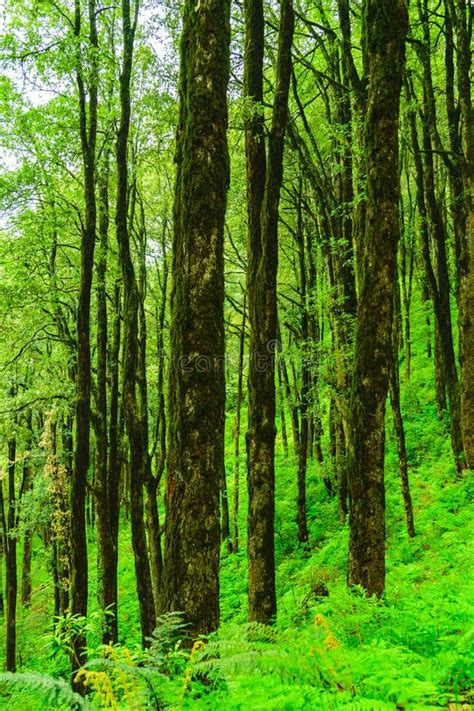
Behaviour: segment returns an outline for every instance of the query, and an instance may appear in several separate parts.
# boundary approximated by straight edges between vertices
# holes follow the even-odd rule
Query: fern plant
[[[88,711],[92,708],[88,700],[73,692],[70,685],[62,679],[56,679],[50,675],[31,672],[20,673],[0,672],[0,683],[1,693],[4,698],[10,696],[27,691],[33,693],[39,702],[38,709],[62,709],[67,708],[73,711]]]

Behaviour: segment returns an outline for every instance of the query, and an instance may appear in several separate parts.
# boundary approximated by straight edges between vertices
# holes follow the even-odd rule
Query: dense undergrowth
[[[203,708],[230,710],[352,709],[357,710],[455,708],[474,702],[474,480],[471,475],[458,480],[452,461],[447,424],[438,420],[434,402],[432,364],[415,346],[413,374],[409,386],[403,386],[403,403],[417,535],[412,541],[407,537],[398,478],[396,444],[387,412],[387,593],[382,601],[370,600],[346,587],[347,528],[338,523],[337,502],[329,497],[322,482],[322,472],[315,462],[310,463],[308,487],[310,546],[299,546],[296,541],[295,506],[295,462],[292,456],[285,460],[280,440],[277,453],[277,497],[276,542],[279,600],[278,624],[272,630],[246,624],[245,494],[242,489],[241,522],[242,550],[231,556],[222,548],[222,628],[215,638],[190,650],[179,641],[185,633],[176,617],[163,618],[149,653],[140,652],[132,554],[126,522],[122,526],[119,569],[120,587],[119,605],[121,646],[112,650],[100,648],[97,635],[99,620],[93,606],[88,624],[92,660],[85,678],[92,692],[85,702],[74,696],[61,678],[68,680],[67,633],[53,635],[50,630],[52,592],[45,552],[38,541],[33,558],[33,597],[30,609],[19,611],[18,652],[22,675],[1,678],[0,707],[21,710],[85,707],[118,709]],[[228,421],[228,472],[232,473],[231,412]],[[90,546],[91,566],[95,553],[93,533]],[[91,589],[92,606],[96,590]]]

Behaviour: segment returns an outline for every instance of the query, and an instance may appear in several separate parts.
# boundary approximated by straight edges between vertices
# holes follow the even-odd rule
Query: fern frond
[[[14,673],[6,672],[0,674],[0,686],[3,692],[22,690],[20,691],[30,690],[38,694],[43,702],[42,707],[52,709],[67,706],[74,711],[88,711],[92,708],[88,701],[73,691],[70,686],[65,680],[55,678],[49,675],[34,672]]]

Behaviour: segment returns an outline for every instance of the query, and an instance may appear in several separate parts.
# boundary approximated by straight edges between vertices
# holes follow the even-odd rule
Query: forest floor
[[[387,592],[383,601],[370,600],[346,589],[347,527],[339,525],[336,500],[329,497],[322,482],[323,467],[310,461],[308,487],[310,545],[299,546],[296,535],[296,465],[293,456],[285,459],[280,438],[277,443],[277,495],[276,542],[278,598],[278,625],[271,631],[246,624],[245,485],[245,461],[241,466],[241,551],[230,556],[222,547],[222,627],[207,664],[216,683],[206,686],[191,678],[192,661],[176,667],[176,681],[170,692],[170,708],[265,710],[328,709],[378,710],[387,709],[474,709],[474,476],[458,479],[453,465],[446,423],[438,420],[434,403],[432,365],[422,353],[414,353],[411,383],[403,388],[403,404],[417,536],[412,541],[407,537],[398,474],[396,443],[391,421],[387,418]],[[19,610],[18,651],[21,670],[67,676],[67,658],[50,632],[53,596],[45,551],[38,539],[33,558],[33,594],[31,608]],[[131,651],[140,643],[132,554],[127,524],[122,522],[119,580],[120,640]],[[4,709],[51,709],[26,689],[5,701]],[[233,473],[232,412],[228,418],[227,460],[229,481]],[[95,590],[91,589],[92,618],[89,645],[99,645],[93,629]],[[145,702],[136,706],[124,699],[115,708],[158,708]],[[91,536],[90,565],[95,565],[95,543]],[[318,595],[323,583],[329,595]],[[94,702],[94,709],[106,707]]]

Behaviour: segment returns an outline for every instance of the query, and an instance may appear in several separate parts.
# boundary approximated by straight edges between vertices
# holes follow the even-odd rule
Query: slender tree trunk
[[[33,536],[34,532],[32,528],[28,527],[24,535],[23,556],[21,582],[21,604],[25,607],[29,607],[31,600],[31,567],[33,543]],[[19,500],[21,501],[25,493],[31,490],[32,486],[32,473],[29,458],[25,458],[23,465],[23,479],[19,496]],[[31,446],[31,442],[28,442],[27,449]]]
[[[282,0],[281,7],[275,94],[267,160],[265,153],[264,122],[260,106],[263,99],[264,13],[262,0],[246,0],[244,4],[246,35],[244,65],[244,89],[246,97],[256,104],[245,125],[246,145],[248,212],[248,298],[250,333],[248,395],[249,401],[247,443],[247,477],[249,500],[248,520],[249,602],[249,620],[265,623],[271,622],[276,616],[275,568],[274,549],[275,477],[274,467],[275,425],[275,387],[274,372],[277,331],[277,311],[276,284],[278,261],[278,212],[283,169],[284,138],[287,121],[288,97],[291,74],[291,55],[294,27],[293,0]]]
[[[402,287],[403,317],[405,358],[405,378],[407,383],[410,383],[411,373],[411,355],[412,351],[411,336],[411,308],[413,289],[413,279],[415,256],[414,233],[413,222],[414,224],[414,213],[410,182],[409,172],[407,167],[406,172],[406,179],[408,198],[408,225],[402,217],[402,238],[400,246],[400,268]]]
[[[401,82],[405,53],[405,41],[408,25],[407,6],[400,0],[366,0],[363,15],[363,41],[364,67],[368,83],[367,105],[364,119],[363,144],[367,194],[365,229],[359,236],[361,275],[355,342],[354,364],[351,397],[351,424],[348,469],[349,479],[350,529],[348,581],[350,585],[361,585],[369,595],[383,595],[385,584],[385,492],[384,488],[385,406],[389,382],[388,366],[391,356],[391,342],[399,219],[398,123]]]
[[[229,504],[228,497],[227,480],[225,468],[222,473],[221,490],[221,537],[222,541],[228,541],[228,547],[230,544],[230,523]]]
[[[339,516],[341,524],[345,522],[348,512],[348,486],[346,460],[346,448],[344,432],[341,416],[334,397],[332,397],[330,403],[329,422],[330,420],[330,440],[331,454],[335,467],[339,507]],[[327,476],[324,481],[326,489],[330,495],[334,495],[333,486],[330,479]]]
[[[288,439],[286,420],[285,409],[285,396],[283,387],[282,370],[280,360],[278,360],[278,398],[280,409],[280,420],[282,441],[284,452],[285,459],[287,459],[289,454]]]
[[[146,250],[147,238],[144,205],[140,197],[138,201],[139,215],[139,226],[137,230],[140,256],[138,285],[139,291],[139,329],[138,376],[140,395],[140,415],[143,441],[147,459],[145,477],[145,489],[146,495],[145,506],[148,553],[150,561],[150,569],[155,609],[155,615],[158,616],[161,606],[163,575],[163,562],[161,544],[161,535],[157,497],[163,471],[164,463],[154,478],[152,471],[152,457],[149,453],[148,396],[147,372],[146,367],[147,339],[147,328],[145,307],[147,283],[146,264]],[[163,370],[164,364],[163,354],[159,351],[159,376],[158,389],[159,408],[162,407]],[[166,282],[160,310],[160,322],[159,327],[162,333],[164,326],[164,313],[166,306]],[[162,416],[163,412],[158,412],[158,417]],[[132,193],[136,194],[136,185]],[[159,422],[159,428],[163,423]]]
[[[423,144],[425,191],[428,218],[431,228],[434,245],[436,265],[435,272],[435,279],[431,285],[432,295],[440,342],[445,383],[449,401],[451,424],[451,440],[453,452],[458,470],[463,469],[463,448],[461,428],[460,395],[453,340],[450,299],[450,284],[446,251],[446,234],[442,215],[435,190],[433,157],[428,125],[428,108],[425,101],[425,120],[423,124]]]
[[[403,420],[401,411],[400,392],[399,359],[399,329],[401,316],[399,292],[396,286],[395,303],[395,316],[392,327],[392,354],[390,366],[389,383],[389,389],[395,429],[396,434],[399,463],[400,480],[405,512],[408,536],[411,538],[415,536],[415,531],[413,509],[409,483],[408,466],[408,459],[405,440],[405,433]]]
[[[160,279],[161,299],[157,312],[157,346],[158,374],[157,391],[158,403],[156,425],[156,449],[155,454],[156,468],[155,475],[151,480],[154,491],[150,492],[147,487],[147,527],[149,539],[152,580],[155,602],[155,607],[157,616],[161,613],[163,606],[164,567],[161,540],[162,532],[159,515],[158,502],[161,482],[165,469],[167,452],[166,447],[167,427],[164,386],[165,378],[165,358],[164,339],[169,267],[167,254],[166,239],[168,227],[168,221],[165,217],[163,226],[161,246],[162,250],[162,271]]]
[[[58,567],[58,547],[56,539],[53,537],[52,544],[52,555],[51,562],[54,593],[54,607],[53,618],[55,625],[56,625],[61,614],[61,604],[60,583],[60,579]]]
[[[278,360],[278,366],[281,372],[283,383],[283,392],[286,396],[286,400],[290,411],[290,417],[292,428],[294,451],[297,459],[299,455],[300,433],[300,425],[298,409],[292,391],[285,359],[281,353]]]
[[[3,482],[0,482],[0,508],[2,519],[3,546],[5,551],[6,571],[6,639],[5,670],[11,672],[16,672],[16,621],[17,599],[17,540],[14,534],[14,530],[16,526],[16,513],[15,472],[16,448],[16,439],[13,437],[8,440],[8,461],[7,484],[8,509],[5,511],[3,492]]]
[[[472,25],[472,5],[465,0],[457,0],[455,19],[457,43],[457,77],[460,117],[462,128],[462,149],[461,168],[464,190],[464,219],[466,227],[460,247],[459,290],[460,391],[461,408],[461,426],[466,464],[470,469],[474,469],[474,123],[471,97]]]
[[[24,537],[22,570],[21,585],[21,604],[25,607],[29,607],[31,602],[31,567],[33,543],[33,533],[29,528],[25,533]]]
[[[430,301],[429,286],[426,279],[423,279],[422,286],[422,298],[423,306],[425,314],[426,336],[426,355],[428,359],[432,359],[432,339],[431,334]]]
[[[307,523],[306,498],[306,482],[309,436],[309,422],[308,418],[311,378],[310,374],[309,335],[309,325],[307,295],[307,273],[305,249],[305,239],[301,201],[302,197],[302,186],[300,182],[297,198],[297,224],[296,235],[298,242],[298,247],[300,282],[301,316],[300,331],[301,341],[300,345],[301,357],[300,421],[301,423],[297,483],[298,494],[297,499],[297,514],[298,536],[299,542],[307,542],[309,538]]]
[[[138,16],[138,0],[134,4],[133,19],[130,0],[122,0],[123,63],[120,78],[120,103],[121,113],[116,147],[117,177],[116,230],[124,293],[123,408],[130,449],[130,520],[141,628],[143,646],[147,646],[155,626],[155,609],[145,528],[143,492],[149,465],[149,454],[137,396],[139,359],[139,290],[131,253],[128,223],[129,186],[128,173],[128,140],[130,127],[131,109],[130,88],[135,34]]]
[[[415,167],[418,208],[421,220],[420,230],[422,254],[436,320],[436,338],[439,338],[439,349],[441,353],[443,376],[449,400],[451,425],[451,443],[458,471],[463,467],[463,449],[461,429],[460,398],[452,334],[449,287],[449,279],[446,258],[446,238],[442,216],[435,193],[433,155],[429,126],[433,124],[432,111],[428,95],[425,89],[424,98],[424,115],[423,137],[424,161],[422,161],[418,137],[415,112],[410,110],[409,117]],[[429,227],[430,225],[436,252],[436,269],[433,265],[431,256]],[[438,381],[437,398],[440,407],[442,402],[438,375],[440,368],[436,369]],[[412,99],[413,93],[410,82],[406,82],[407,98]],[[429,84],[429,79],[425,78],[425,82]]]
[[[107,404],[107,351],[108,329],[106,284],[109,219],[109,149],[107,145],[104,152],[103,167],[98,179],[99,195],[99,253],[96,270],[97,276],[97,385],[95,426],[96,438],[95,493],[96,508],[98,567],[98,598],[101,609],[106,612],[102,632],[102,643],[107,644],[117,642],[117,600],[116,593],[117,563],[111,525],[111,515],[109,498],[108,473]]]
[[[3,560],[5,556],[4,533],[3,524],[0,537],[0,617],[3,617],[5,613],[4,591],[3,576]],[[4,508],[2,485],[0,482],[0,500],[1,498],[0,507],[1,509],[0,514],[2,517],[2,522],[4,517]]]
[[[225,371],[224,367],[223,264],[224,225],[229,177],[229,160],[227,140],[227,90],[230,68],[230,0],[207,0],[198,6],[193,0],[186,0],[184,6],[179,94],[180,106],[176,154],[177,173],[175,186],[170,348],[168,469],[166,503],[164,574],[166,609],[184,611],[191,634],[206,634],[216,629],[219,623],[219,577],[220,543],[219,499],[224,465]]]
[[[119,281],[115,284],[114,309],[114,319],[113,323],[111,347],[109,354],[109,368],[110,390],[108,429],[107,495],[109,520],[110,547],[106,548],[111,557],[107,559],[107,567],[109,574],[106,580],[104,574],[104,602],[113,613],[109,622],[110,638],[115,641],[118,637],[117,610],[117,600],[118,592],[117,588],[118,544],[120,504],[120,499],[119,495],[122,463],[120,426],[119,421],[119,365],[121,338],[121,291]]]
[[[236,553],[239,548],[239,535],[238,522],[240,487],[240,444],[241,422],[241,410],[243,395],[243,376],[245,345],[246,315],[246,293],[244,292],[243,310],[242,321],[239,340],[239,356],[236,413],[234,425],[234,489],[233,500],[232,523],[232,548],[231,552]]]
[[[80,45],[81,25],[81,0],[75,0],[75,21],[74,32],[78,47],[76,78],[79,96],[80,118],[80,132],[82,151],[84,180],[85,218],[81,243],[81,270],[77,316],[77,356],[75,417],[76,435],[70,497],[71,555],[71,614],[86,616],[88,599],[88,571],[86,521],[85,515],[89,458],[90,430],[91,359],[90,348],[90,307],[96,231],[96,207],[95,184],[97,120],[97,81],[96,52],[98,45],[96,23],[96,0],[88,0],[89,30],[89,42],[92,49],[88,104],[86,95],[87,91],[83,75]],[[73,671],[83,664],[86,658],[85,650],[86,640],[84,634],[80,634],[73,640],[71,658]],[[85,691],[81,685],[79,691]]]
[[[313,253],[313,245],[311,237],[311,232],[308,228],[306,231],[306,251],[308,266],[308,332],[311,345],[312,367],[310,376],[311,380],[310,384],[311,392],[312,409],[310,419],[310,456],[313,457],[314,449],[316,452],[316,457],[319,464],[323,464],[323,457],[321,440],[323,432],[319,394],[319,377],[318,370],[319,362],[320,332],[316,307],[317,287],[315,259]]]
[[[444,369],[442,349],[441,339],[437,322],[435,322],[434,364],[435,384],[435,393],[437,409],[438,419],[442,420],[447,409],[446,390],[446,381],[444,373]]]
[[[446,157],[439,135],[436,111],[436,103],[431,66],[431,42],[428,0],[418,0],[418,11],[423,41],[415,46],[417,50],[423,70],[423,109],[422,124],[423,170],[426,208],[435,255],[435,265],[432,270],[427,264],[428,278],[432,295],[435,314],[439,330],[445,380],[449,402],[451,429],[451,442],[458,473],[465,466],[461,426],[461,408],[460,393],[453,342],[451,319],[449,274],[447,265],[445,221],[436,192],[433,148],[443,157]],[[449,22],[452,18],[448,17],[446,50],[449,56]],[[444,159],[453,178],[453,161]],[[448,62],[447,73],[449,77],[450,66]],[[450,94],[448,90],[447,100],[449,105]],[[459,256],[459,244],[455,255]],[[458,259],[458,274],[460,272]],[[428,249],[424,248],[424,255]]]

